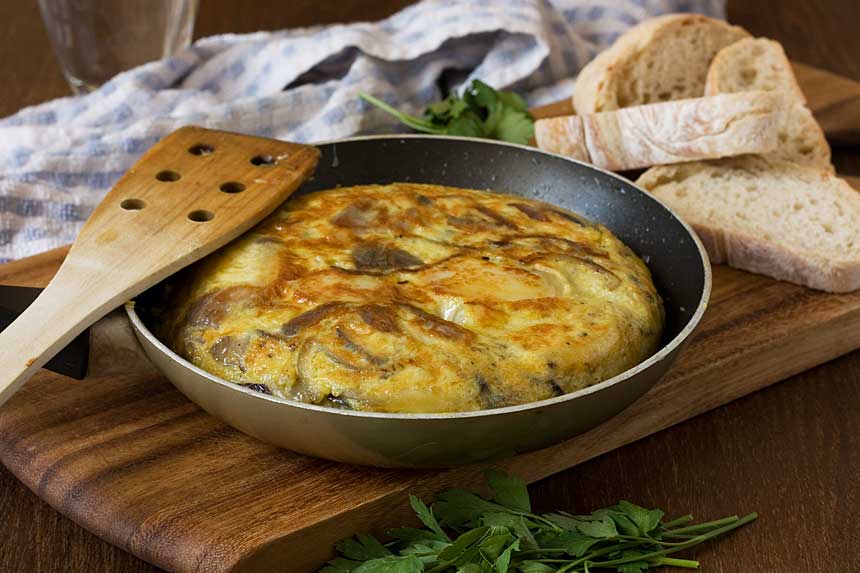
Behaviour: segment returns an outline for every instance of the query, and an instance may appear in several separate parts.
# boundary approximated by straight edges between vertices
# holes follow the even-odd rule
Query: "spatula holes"
[[[143,209],[146,205],[145,201],[141,199],[133,198],[129,198],[124,200],[120,203],[120,207],[124,210],[129,211],[138,211]]]
[[[250,159],[251,164],[258,166],[271,166],[276,164],[276,160],[272,155],[256,155]]]
[[[234,194],[242,192],[246,189],[245,185],[241,183],[233,181],[223,183],[219,188],[221,192],[230,194]]]
[[[198,156],[205,156],[214,153],[215,148],[209,145],[203,144],[198,144],[189,148],[188,151],[190,154]]]
[[[187,217],[190,221],[195,222],[207,222],[213,219],[215,214],[210,211],[206,210],[194,210],[189,213]]]
[[[158,181],[167,182],[174,182],[180,180],[181,176],[178,172],[170,170],[164,170],[157,173],[155,177]]]

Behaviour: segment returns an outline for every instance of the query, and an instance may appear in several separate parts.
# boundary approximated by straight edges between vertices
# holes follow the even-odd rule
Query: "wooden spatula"
[[[0,334],[0,404],[4,403],[31,375],[84,329],[116,307],[185,266],[214,251],[253,226],[280,205],[312,174],[320,153],[313,147],[187,126],[176,131],[154,146],[123,176],[89,218],[56,276],[31,306]]]

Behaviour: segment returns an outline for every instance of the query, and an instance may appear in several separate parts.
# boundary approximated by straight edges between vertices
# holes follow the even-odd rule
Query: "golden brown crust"
[[[445,412],[484,409],[539,400],[591,385],[629,368],[650,355],[660,342],[663,308],[646,266],[603,227],[593,225],[573,214],[542,203],[505,195],[426,185],[394,184],[329,190],[294,199],[257,228],[190,270],[182,287],[175,290],[160,332],[172,347],[191,362],[223,378],[292,399],[353,409],[398,412]]]

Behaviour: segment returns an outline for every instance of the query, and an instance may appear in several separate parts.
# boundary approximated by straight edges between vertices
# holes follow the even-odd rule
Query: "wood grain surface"
[[[544,480],[530,488],[540,509],[563,507],[577,511],[605,505],[622,497],[665,507],[675,514],[689,510],[703,518],[758,509],[764,517],[757,524],[698,553],[708,571],[830,571],[838,573],[860,570],[858,529],[844,525],[848,516],[860,510],[855,484],[860,478],[860,416],[860,353],[855,352],[767,389]],[[160,570],[87,532],[47,505],[0,467],[0,571],[149,572]],[[729,1],[729,15],[752,31],[781,40],[793,60],[813,64],[860,79],[856,66],[860,47],[855,0],[790,1],[776,3]],[[68,93],[44,33],[35,2],[1,2],[0,7],[0,67],[5,81],[0,83],[0,115]],[[353,20],[380,16],[408,2],[401,0],[346,0],[337,3],[295,2],[286,11],[282,3],[266,0],[250,4],[236,0],[202,0],[197,36],[214,32],[271,29],[329,19]],[[54,252],[26,265],[14,263],[3,268],[1,280],[29,283],[57,261]],[[860,174],[860,154],[854,147],[835,146],[834,161],[841,173]]]

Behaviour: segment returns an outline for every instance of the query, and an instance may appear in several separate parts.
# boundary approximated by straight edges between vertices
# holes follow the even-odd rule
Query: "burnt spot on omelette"
[[[281,331],[284,336],[288,338],[294,338],[309,327],[318,323],[339,308],[343,306],[340,302],[328,302],[312,308],[293,317],[282,326]]]
[[[357,310],[359,315],[365,324],[381,332],[395,332],[399,329],[396,323],[396,316],[387,306],[375,304],[361,305]]]
[[[265,394],[343,409],[391,412],[449,412],[496,408],[550,398],[584,388],[628,369],[652,354],[659,344],[664,318],[662,304],[646,265],[604,227],[542,202],[502,194],[428,185],[400,184],[332,189],[292,199],[259,226],[188,270],[161,312],[160,337],[191,362],[217,376]]]
[[[354,247],[351,254],[355,268],[359,270],[373,270],[384,271],[421,266],[424,262],[419,258],[403,249],[389,246],[375,242],[361,243]]]

